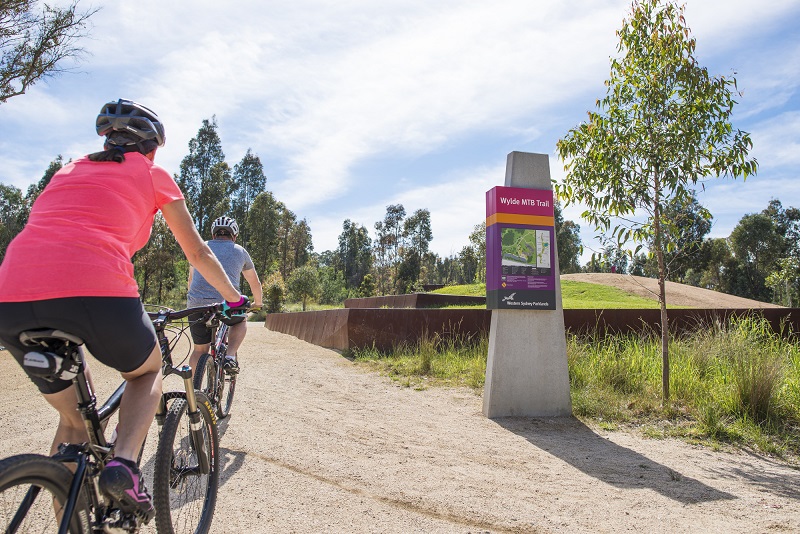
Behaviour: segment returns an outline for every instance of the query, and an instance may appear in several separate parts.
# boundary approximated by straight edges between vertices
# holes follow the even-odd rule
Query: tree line
[[[679,205],[670,206],[666,215],[675,232],[670,236],[673,246],[664,252],[667,280],[718,291],[729,294],[795,308],[800,298],[800,208],[784,207],[780,200],[773,198],[763,210],[742,216],[728,238],[708,238],[714,217],[700,215],[704,210],[692,192],[690,200]],[[632,254],[610,241],[605,241],[604,245],[582,269],[585,272],[618,272],[654,278],[658,277],[658,266],[654,256],[644,253]]]

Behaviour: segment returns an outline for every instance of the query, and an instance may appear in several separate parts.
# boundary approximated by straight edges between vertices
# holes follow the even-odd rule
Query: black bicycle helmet
[[[165,129],[155,112],[136,102],[125,99],[119,99],[108,103],[103,106],[96,120],[96,130],[99,136],[112,137],[107,141],[114,146],[139,145],[143,141],[151,140],[156,142],[159,147],[165,144]],[[115,131],[124,135],[113,135]]]
[[[212,236],[215,236],[218,232],[223,231],[227,231],[235,237],[239,234],[239,229],[238,224],[235,219],[225,216],[221,216],[215,220],[212,224],[211,230]]]

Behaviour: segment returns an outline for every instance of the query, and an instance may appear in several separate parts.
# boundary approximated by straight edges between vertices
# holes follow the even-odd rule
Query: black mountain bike
[[[211,402],[215,409],[217,416],[221,419],[226,418],[230,413],[235,391],[238,372],[230,372],[223,367],[227,353],[229,325],[221,320],[222,316],[219,312],[209,312],[205,313],[199,321],[204,322],[211,331],[211,340],[210,353],[203,354],[198,361],[194,379],[194,389],[202,391]],[[257,311],[261,307],[250,307],[247,311]]]
[[[0,525],[5,533],[56,532],[62,534],[137,533],[143,521],[139,516],[122,512],[117,504],[99,491],[97,481],[104,466],[113,456],[113,445],[105,436],[105,429],[110,418],[119,408],[125,383],[121,384],[101,407],[97,408],[95,395],[84,373],[83,340],[66,332],[48,329],[21,332],[19,339],[31,349],[25,356],[26,367],[39,376],[72,380],[78,399],[78,407],[87,429],[90,441],[80,444],[62,444],[54,457],[32,454],[17,455],[0,461]],[[219,305],[179,311],[165,310],[150,314],[157,333],[162,353],[164,375],[176,374],[182,378],[186,391],[164,392],[155,418],[160,429],[155,461],[153,488],[158,533],[208,533],[212,521],[218,488],[219,467],[218,437],[215,418],[210,402],[203,393],[193,389],[191,367],[184,365],[179,368],[173,367],[172,350],[180,336],[168,337],[168,324],[194,313],[217,309]]]

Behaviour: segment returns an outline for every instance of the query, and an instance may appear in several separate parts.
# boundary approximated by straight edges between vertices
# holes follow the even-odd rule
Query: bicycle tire
[[[209,353],[204,353],[198,360],[195,371],[193,369],[193,385],[194,389],[203,392],[211,402],[212,406],[216,407],[220,401],[220,396],[217,390],[217,373],[216,364],[213,358]]]
[[[227,374],[224,369],[224,365],[227,355],[227,333],[223,342],[218,344],[216,348],[217,380],[217,400],[216,404],[217,414],[219,419],[225,419],[229,415],[232,406],[236,383],[237,374]]]
[[[237,378],[238,374],[227,374],[223,372],[221,379],[225,384],[221,389],[221,395],[224,394],[224,400],[221,398],[218,406],[217,413],[220,419],[225,419],[230,413],[233,401]]]
[[[25,514],[17,518],[21,523],[16,527],[16,532],[57,532],[59,525],[54,508],[54,502],[66,502],[73,475],[61,462],[49,457],[33,454],[23,454],[0,460],[0,526],[3,532],[12,532],[10,525],[29,489],[33,487],[39,488],[34,501]],[[81,490],[69,528],[70,534],[89,534],[91,530],[89,509],[84,492]]]
[[[204,475],[196,471],[198,462],[189,431],[188,405],[185,399],[175,399],[170,408],[160,435],[155,458],[154,475],[154,504],[156,511],[156,525],[158,533],[177,534],[191,533],[204,534],[209,532],[213,518],[219,482],[219,456],[217,427],[210,401],[201,393],[197,391],[197,400],[208,459],[211,468],[209,473]]]

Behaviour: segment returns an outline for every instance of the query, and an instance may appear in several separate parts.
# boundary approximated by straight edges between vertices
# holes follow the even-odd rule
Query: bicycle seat
[[[81,345],[85,342],[79,337],[64,331],[56,329],[35,329],[21,332],[19,335],[20,342],[27,346],[35,346],[40,345],[48,346],[47,340],[55,340],[58,342],[68,342],[77,345]]]
[[[23,365],[29,373],[51,382],[57,379],[70,380],[76,377],[83,369],[83,359],[79,346],[84,343],[83,339],[72,334],[56,329],[37,329],[24,331],[19,334],[20,343],[28,347],[38,347],[45,350],[32,350],[24,354]]]

